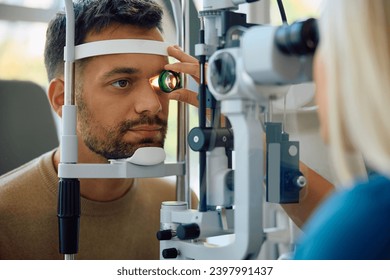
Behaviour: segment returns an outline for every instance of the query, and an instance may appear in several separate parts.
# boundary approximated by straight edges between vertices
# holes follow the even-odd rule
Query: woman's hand
[[[179,62],[165,65],[165,70],[170,70],[175,72],[188,74],[191,75],[198,84],[200,80],[199,69],[199,63],[197,59],[189,55],[184,52],[177,46],[169,46],[168,49],[168,54],[173,57],[180,61]],[[172,91],[174,92],[169,93],[169,98],[175,100],[191,104],[198,107],[197,93],[193,91],[183,88]]]

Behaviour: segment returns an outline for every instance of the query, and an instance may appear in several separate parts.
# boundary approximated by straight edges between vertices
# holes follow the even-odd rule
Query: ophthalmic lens
[[[236,81],[236,65],[235,58],[228,52],[221,52],[216,55],[214,61],[209,65],[210,77],[210,82],[213,86],[216,91],[220,94],[227,94],[233,87]]]
[[[158,82],[158,84],[160,88],[163,92],[169,93],[179,88],[180,88],[180,74],[176,72],[165,70],[159,75]]]
[[[275,38],[276,44],[280,51],[286,54],[291,55],[304,55],[313,54],[315,51],[319,42],[319,36],[318,25],[317,20],[313,18],[308,18],[310,19],[295,22],[290,25],[283,25],[278,28],[276,32]]]

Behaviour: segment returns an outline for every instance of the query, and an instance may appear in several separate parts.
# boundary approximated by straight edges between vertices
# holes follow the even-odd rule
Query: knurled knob
[[[178,254],[178,250],[175,248],[167,248],[169,249],[164,249],[162,252],[162,254],[163,258],[168,259],[172,259],[177,258]]]
[[[186,240],[195,239],[199,237],[200,235],[200,230],[199,225],[195,223],[190,223],[192,224],[183,224],[179,226],[178,226],[176,234],[177,234],[177,237],[181,240]]]
[[[172,230],[168,229],[169,230],[162,230],[158,231],[156,235],[158,240],[160,241],[163,240],[168,240],[172,239],[173,235],[173,234]]]

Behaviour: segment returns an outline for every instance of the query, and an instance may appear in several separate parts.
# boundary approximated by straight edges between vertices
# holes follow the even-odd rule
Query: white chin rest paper
[[[140,148],[135,151],[132,157],[119,159],[111,159],[109,160],[112,164],[124,162],[129,162],[133,164],[147,166],[155,165],[163,163],[166,157],[166,154],[164,149],[163,148],[155,147],[142,147],[144,148]]]
[[[136,150],[132,157],[126,159],[128,162],[139,165],[156,165],[161,163],[164,162],[166,156],[165,152],[163,148],[155,147],[144,147]]]
[[[163,163],[166,157],[166,154],[163,148],[155,147],[142,147],[144,148],[140,148],[135,151],[132,157],[122,159],[114,160],[108,160],[112,163],[129,162],[133,164],[147,166],[155,165]]]
[[[134,53],[141,54],[151,54],[164,56],[168,56],[167,49],[170,44],[164,42],[152,40],[126,39],[117,39],[113,40],[108,40],[96,41],[75,46],[75,60],[90,57],[103,55],[116,54]]]

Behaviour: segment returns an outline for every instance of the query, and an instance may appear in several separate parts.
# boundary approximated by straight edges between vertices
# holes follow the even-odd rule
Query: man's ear
[[[63,80],[59,78],[54,78],[56,79],[51,80],[48,90],[48,96],[50,104],[53,109],[57,114],[60,117],[62,117],[62,107],[64,104],[64,82]]]

